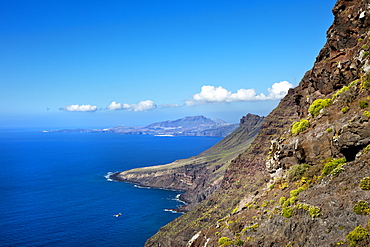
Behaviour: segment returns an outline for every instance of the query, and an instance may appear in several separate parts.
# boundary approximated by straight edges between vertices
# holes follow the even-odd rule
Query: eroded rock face
[[[365,177],[370,176],[370,153],[363,150],[370,142],[370,119],[363,114],[370,108],[360,108],[360,101],[370,102],[370,87],[364,86],[366,81],[370,81],[370,2],[366,0],[339,0],[333,8],[334,22],[327,32],[327,42],[320,52],[312,69],[307,72],[297,88],[290,90],[288,94],[268,116],[252,146],[231,162],[218,189],[197,207],[164,227],[145,244],[149,246],[219,246],[218,240],[222,237],[229,238],[231,244],[246,246],[333,246],[346,242],[346,235],[357,226],[367,227],[368,216],[354,213],[353,207],[360,200],[370,202],[369,192],[359,189],[359,182]],[[287,178],[287,172],[293,165],[308,164],[310,183],[305,179],[290,182]],[[348,163],[342,164],[334,173],[322,178],[322,168],[326,160],[346,158]],[[311,117],[307,109],[318,98],[332,98],[332,104],[320,111],[319,116]],[[303,118],[308,119],[310,126],[305,130],[295,135],[291,132],[292,123]],[[291,198],[290,192],[300,186],[305,188],[286,205],[278,203],[281,197]],[[358,246],[369,246],[370,240],[366,239],[358,242]],[[334,96],[344,85],[350,88]]]

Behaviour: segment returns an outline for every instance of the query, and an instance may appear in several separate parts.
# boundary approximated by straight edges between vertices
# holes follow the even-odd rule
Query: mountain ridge
[[[169,136],[199,136],[222,137],[226,136],[238,128],[238,124],[231,124],[219,119],[213,120],[209,118],[204,117],[202,114],[198,116],[189,116],[179,119],[175,120],[171,120],[153,123],[146,126],[138,127],[132,127],[118,126],[110,128],[98,129],[66,129],[60,130],[42,131],[45,132],[79,132],[96,133],[100,132],[105,133],[132,134],[146,135]]]

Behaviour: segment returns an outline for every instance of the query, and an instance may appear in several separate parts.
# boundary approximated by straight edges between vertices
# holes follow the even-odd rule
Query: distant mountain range
[[[155,135],[158,136],[203,136],[220,137],[224,137],[231,133],[240,126],[237,124],[231,124],[219,119],[213,120],[200,115],[201,116],[189,116],[179,119],[170,121],[166,121],[154,123],[146,126],[140,127],[132,127],[118,126],[110,128],[100,129],[67,129],[59,130],[43,131],[46,132],[87,132],[91,133],[98,132],[103,132],[125,134]]]

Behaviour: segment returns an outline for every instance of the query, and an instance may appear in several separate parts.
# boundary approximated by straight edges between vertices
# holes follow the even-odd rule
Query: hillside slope
[[[319,54],[312,69],[307,72],[297,88],[290,90],[288,94],[267,117],[256,139],[247,150],[236,158],[228,167],[220,187],[197,207],[160,229],[158,233],[147,241],[146,246],[317,246],[369,246],[370,184],[370,42],[370,0],[339,0],[333,8],[334,22],[327,32],[327,42]]]
[[[181,195],[180,199],[190,203],[181,209],[185,211],[192,209],[195,205],[203,200],[216,189],[219,187],[223,176],[229,163],[247,148],[257,135],[260,128],[265,118],[253,114],[249,114],[241,119],[239,127],[233,132],[218,143],[209,149],[196,156],[176,161],[172,163],[164,165],[140,168],[130,170],[114,174],[110,177],[115,180],[136,183],[146,186],[169,189],[182,190],[187,192]]]

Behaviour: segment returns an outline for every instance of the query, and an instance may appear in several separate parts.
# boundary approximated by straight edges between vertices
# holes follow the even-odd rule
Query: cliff
[[[193,209],[162,228],[158,233],[147,241],[146,246],[317,246],[369,246],[370,184],[370,51],[370,0],[339,0],[333,8],[334,22],[327,32],[327,42],[317,57],[312,69],[305,74],[298,87],[292,90],[266,118],[257,137],[246,151],[233,160],[226,170],[219,188]]]
[[[186,191],[180,197],[181,200],[185,201],[189,204],[185,206],[180,210],[185,211],[192,209],[195,205],[203,200],[215,190],[219,187],[227,167],[231,160],[235,158],[247,148],[256,136],[265,118],[253,114],[249,114],[241,119],[239,127],[232,133],[215,145],[209,149],[196,156],[187,159],[179,160],[169,164],[149,167],[139,168],[114,174],[110,177],[115,180],[136,183],[145,186]]]

